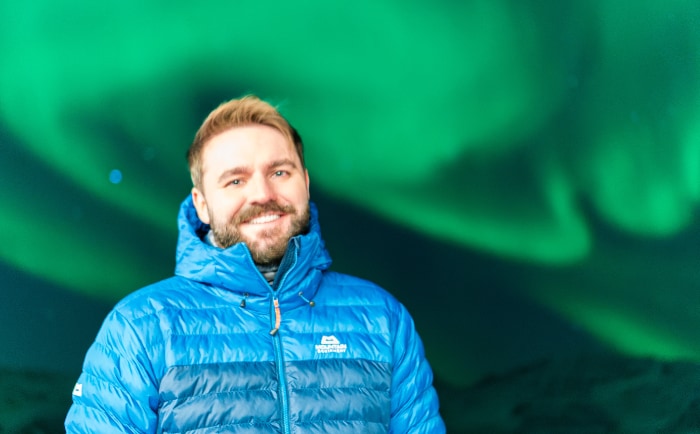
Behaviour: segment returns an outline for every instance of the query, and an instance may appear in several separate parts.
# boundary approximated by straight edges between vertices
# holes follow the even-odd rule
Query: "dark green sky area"
[[[277,104],[305,137],[314,200],[320,205],[322,227],[337,269],[375,280],[400,298],[413,312],[438,380],[459,387],[481,377],[544,356],[605,347],[625,354],[700,360],[700,217],[700,4],[697,0],[543,1],[476,1],[234,2],[51,1],[0,2],[0,344],[0,365],[75,372],[106,311],[119,297],[173,273],[177,207],[190,189],[184,154],[202,118],[219,103],[252,92]]]

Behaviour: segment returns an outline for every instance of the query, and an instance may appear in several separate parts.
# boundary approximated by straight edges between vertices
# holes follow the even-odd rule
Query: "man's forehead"
[[[283,163],[298,166],[302,165],[296,148],[289,138],[276,129],[265,125],[253,124],[231,128],[214,136],[203,144],[201,158],[203,175],[209,169],[215,167],[220,171],[229,170],[235,167],[252,168],[253,164],[258,165],[279,165]],[[275,146],[274,153],[261,152],[258,148],[262,148],[267,145]]]

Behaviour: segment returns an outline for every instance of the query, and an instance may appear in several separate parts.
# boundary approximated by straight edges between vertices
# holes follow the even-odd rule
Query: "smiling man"
[[[274,107],[252,95],[222,104],[206,118],[187,154],[194,189],[180,207],[176,275],[135,292],[118,303],[106,319],[86,357],[65,425],[67,433],[329,433],[445,433],[430,369],[410,315],[394,297],[371,282],[328,270],[332,262],[321,237],[317,208],[309,200],[309,177],[305,165],[301,138]]]
[[[238,127],[216,135],[207,144],[206,148],[192,148],[203,154],[202,159],[207,165],[197,162],[194,152],[190,153],[195,169],[203,173],[197,177],[199,183],[193,188],[192,197],[200,220],[211,227],[210,240],[219,247],[226,248],[240,242],[246,243],[256,264],[268,264],[279,262],[285,251],[290,238],[305,231],[309,222],[309,183],[308,174],[294,148],[283,134],[272,127],[258,124]]]

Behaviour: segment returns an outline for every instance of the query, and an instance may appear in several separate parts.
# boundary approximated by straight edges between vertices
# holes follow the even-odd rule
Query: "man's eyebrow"
[[[248,167],[244,166],[238,166],[226,170],[219,175],[218,180],[219,184],[228,178],[229,178],[233,176],[244,174],[249,172],[250,170]]]
[[[269,167],[272,168],[276,168],[287,165],[294,167],[292,168],[297,168],[297,167],[296,163],[292,160],[288,158],[283,158],[285,159],[276,160],[271,163],[270,163]]]

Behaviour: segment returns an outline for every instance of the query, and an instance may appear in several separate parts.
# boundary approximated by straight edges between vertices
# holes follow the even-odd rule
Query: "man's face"
[[[283,256],[290,238],[306,230],[309,223],[309,185],[308,172],[303,168],[294,146],[282,133],[271,127],[260,125],[250,125],[231,129],[214,137],[205,144],[202,155],[202,189],[192,188],[193,201],[200,220],[211,226],[215,242],[221,247],[225,248],[242,241],[246,243],[256,264],[277,263]]]

